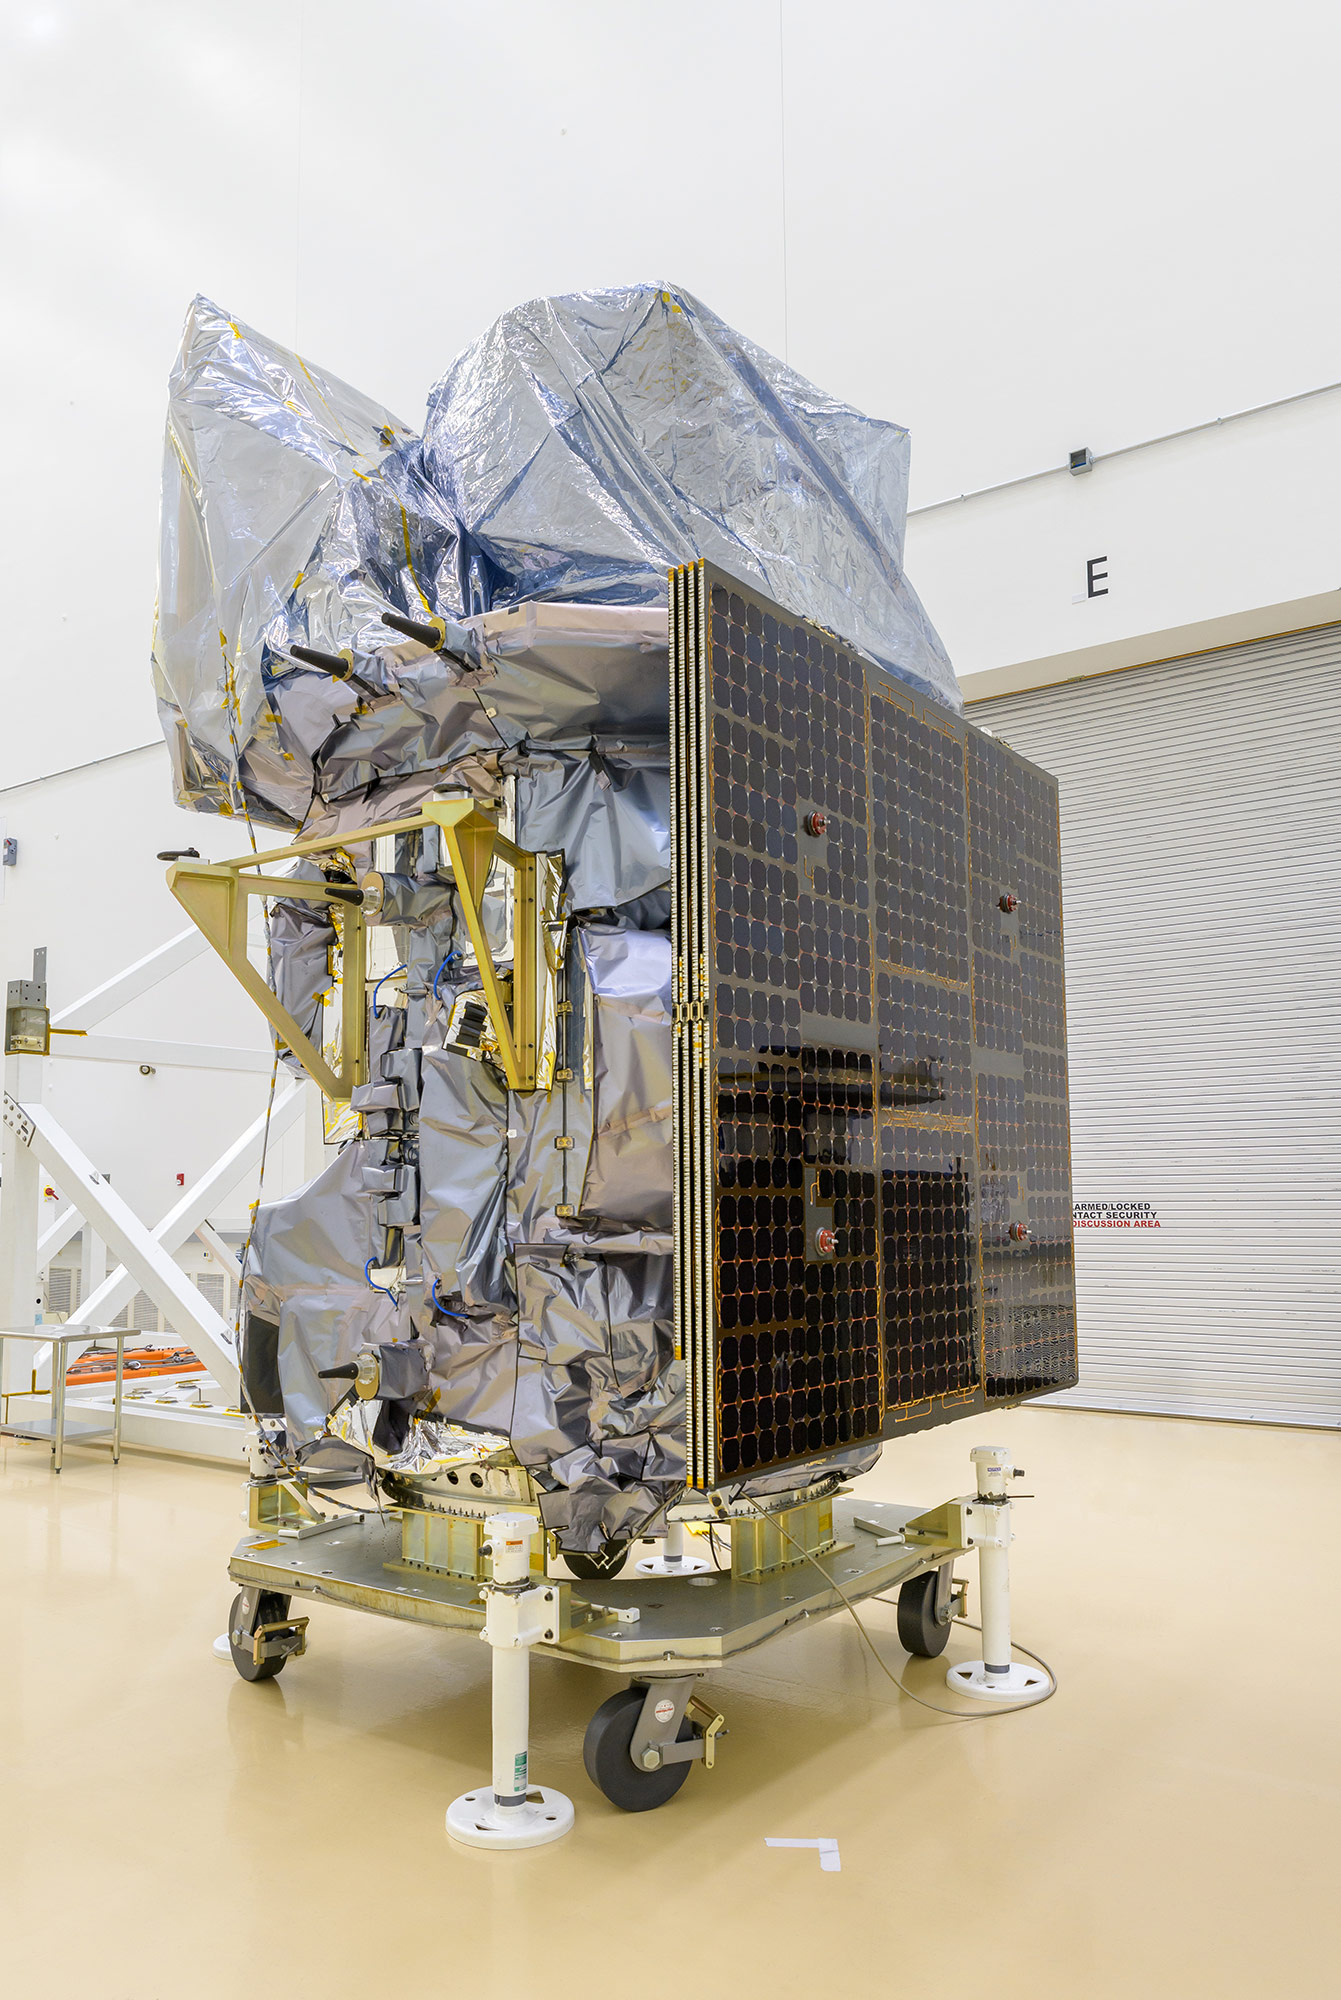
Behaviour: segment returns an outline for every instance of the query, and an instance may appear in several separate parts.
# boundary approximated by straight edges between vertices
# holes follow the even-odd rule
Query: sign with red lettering
[[[1158,1229],[1162,1226],[1155,1204],[1144,1200],[1075,1201],[1073,1207],[1074,1229]]]

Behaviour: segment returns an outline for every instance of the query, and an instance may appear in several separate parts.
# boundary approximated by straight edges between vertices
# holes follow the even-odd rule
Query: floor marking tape
[[[841,1864],[838,1840],[833,1838],[798,1839],[774,1837],[765,1837],[765,1845],[771,1848],[818,1849],[821,1869],[826,1872],[841,1872]]]

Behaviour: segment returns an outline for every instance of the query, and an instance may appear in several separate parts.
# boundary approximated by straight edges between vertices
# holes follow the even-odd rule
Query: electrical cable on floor
[[[986,1719],[1015,1712],[1026,1707],[1039,1707],[1057,1691],[1057,1679],[1052,1670],[1042,1658],[1021,1645],[1012,1647],[1048,1671],[1052,1684],[1047,1694],[1027,1702],[1012,1703],[978,1711],[963,1711],[932,1702],[912,1690],[887,1665],[850,1597],[810,1551],[802,1547],[776,1517],[769,1514],[750,1496],[742,1494],[743,1498],[765,1522],[771,1523],[791,1546],[813,1566],[840,1598],[856,1624],[859,1634],[881,1671],[896,1689],[919,1705],[955,1721]],[[980,1627],[965,1620],[955,1620],[972,1630],[981,1631]],[[897,1600],[874,1598],[876,1602],[897,1604]]]

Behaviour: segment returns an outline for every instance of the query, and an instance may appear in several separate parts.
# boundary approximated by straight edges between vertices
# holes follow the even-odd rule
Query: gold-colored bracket
[[[252,1662],[258,1666],[276,1653],[275,1640],[279,1640],[283,1657],[299,1657],[307,1651],[306,1633],[310,1620],[307,1616],[272,1621],[258,1625],[252,1635]],[[286,1649],[282,1643],[291,1637],[296,1637],[297,1645]]]
[[[262,854],[251,854],[216,863],[179,859],[167,870],[168,887],[325,1096],[345,1101],[367,1078],[365,893],[351,884],[300,881],[263,872],[285,859],[332,854],[436,825],[440,832],[476,959],[501,1066],[512,1090],[536,1089],[547,975],[551,971],[537,871],[543,858],[502,838],[493,819],[468,800],[429,801],[419,813],[327,838],[311,838]],[[338,927],[342,956],[339,1070],[335,1072],[247,958],[247,897],[257,896],[326,903]],[[493,860],[502,859],[513,871],[515,961],[511,1005],[485,933],[482,900]]]
[[[177,861],[168,869],[167,885],[199,929],[324,1094],[333,1099],[348,1099],[355,1087],[366,1081],[365,1032],[360,1018],[364,1003],[366,944],[361,892],[356,887],[297,881],[242,872],[236,864]],[[247,958],[247,898],[253,894],[329,904],[337,923],[342,952],[341,1068],[337,1074]]]
[[[718,1736],[726,1733],[725,1718],[697,1694],[692,1694],[686,1706],[686,1711],[701,1737],[703,1745],[703,1762],[706,1770],[714,1769]]]
[[[767,1512],[761,1509],[753,1516],[735,1516],[731,1522],[732,1580],[760,1582],[773,1573],[806,1561],[810,1557],[833,1554],[853,1545],[837,1542],[834,1530],[833,1494]]]
[[[938,1507],[907,1521],[902,1528],[907,1546],[926,1552],[965,1553],[971,1545],[971,1530],[968,1518],[974,1504],[974,1496],[963,1496],[944,1503]]]

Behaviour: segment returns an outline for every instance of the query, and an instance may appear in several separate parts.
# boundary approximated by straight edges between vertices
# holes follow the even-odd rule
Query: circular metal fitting
[[[807,814],[803,820],[803,828],[806,833],[815,836],[823,834],[827,827],[827,817],[823,812],[815,811]]]
[[[837,1247],[837,1232],[831,1227],[822,1227],[816,1231],[815,1242],[816,1248],[819,1253],[826,1256],[835,1254]]]
[[[1016,897],[1012,894],[1007,893],[999,896],[999,908],[1006,913],[1013,913],[1018,906]]]
[[[1027,1241],[1029,1236],[1028,1226],[1020,1221],[1010,1224],[1009,1231],[1010,1238],[1015,1241]]]

